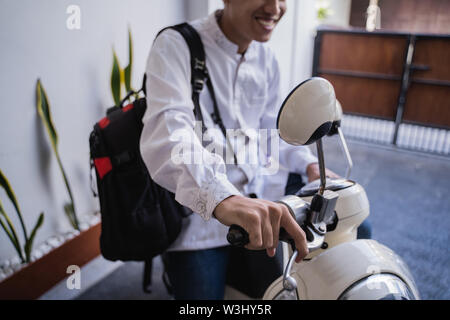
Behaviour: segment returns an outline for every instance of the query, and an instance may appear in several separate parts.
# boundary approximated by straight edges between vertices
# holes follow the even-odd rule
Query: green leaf
[[[21,212],[18,203],[18,202],[11,186],[9,182],[3,173],[1,169],[0,171],[0,184],[1,186],[5,191],[9,198],[13,204],[16,210],[19,214],[20,216]]]
[[[56,151],[58,140],[58,136],[52,120],[51,112],[50,107],[46,93],[41,83],[40,79],[38,79],[37,84],[37,110],[40,117],[46,129],[52,144],[53,149]]]
[[[329,15],[329,10],[328,8],[324,8],[322,7],[317,10],[317,16],[318,20],[322,20],[321,21],[326,19]]]
[[[50,107],[47,96],[43,87],[39,79],[38,78],[37,85],[37,106],[38,112],[46,128],[51,141],[52,148],[54,152],[63,177],[63,179],[71,201],[73,210],[72,218],[71,223],[76,226],[76,229],[78,229],[78,225],[76,217],[76,213],[74,209],[74,203],[71,189],[65,172],[60,158],[57,146],[58,142],[58,136],[51,117]],[[72,219],[76,223],[74,224],[72,223]],[[29,237],[25,237],[26,239]]]
[[[1,214],[0,217],[0,224],[3,228],[8,237],[15,247],[17,245],[16,240],[15,240],[11,231],[5,224],[3,220],[2,216],[4,217],[7,215],[2,211],[4,210],[0,209]]]
[[[128,29],[128,48],[129,62],[128,66],[124,69],[124,80],[125,86],[127,93],[134,90],[132,89],[131,82],[132,67],[133,61],[133,43],[132,38],[131,31],[132,30]]]
[[[13,245],[22,261],[23,263],[25,260],[21,250],[20,243],[19,239],[12,223],[5,211],[1,202],[0,200],[0,224],[6,233],[8,237]],[[8,227],[4,224],[3,218],[6,220]]]
[[[73,203],[66,203],[64,206],[64,210],[67,217],[72,226],[76,229],[79,230],[79,226],[77,218],[75,212],[74,208]]]
[[[21,225],[25,240],[28,236],[25,224],[24,223],[20,208],[16,197],[14,192],[8,180],[2,171],[1,169],[0,172],[0,185],[5,191],[8,197],[13,204],[13,205],[15,209]],[[8,222],[10,225],[10,221],[3,209],[3,212]],[[11,223],[11,228],[15,233],[14,229]]]
[[[29,239],[26,241],[24,249],[26,258],[26,262],[30,262],[31,252],[33,243],[37,230],[42,226],[44,219],[44,214],[45,213],[41,212],[35,225],[30,235]]]
[[[11,234],[8,230],[1,217],[0,218],[0,224],[6,233],[8,237],[13,245],[20,258],[22,262],[25,262],[22,252],[20,248],[20,244],[17,243]]]
[[[116,106],[120,105],[121,97],[121,71],[118,59],[114,49],[113,50],[113,63],[111,75],[111,80],[110,84],[111,84],[112,95]]]
[[[70,186],[68,179],[63,166],[62,162],[58,153],[56,151],[56,156],[58,164],[60,168],[67,191],[71,202],[70,203],[65,205],[64,208],[65,212],[68,217],[70,222],[75,229],[79,230],[78,220],[76,214],[73,195]],[[67,214],[67,208],[66,208],[69,204],[70,206],[70,215]]]

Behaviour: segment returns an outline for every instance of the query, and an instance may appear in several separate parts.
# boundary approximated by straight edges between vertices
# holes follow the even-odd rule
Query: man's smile
[[[270,18],[268,17],[256,16],[255,19],[263,28],[269,31],[273,30],[279,19],[278,17]]]

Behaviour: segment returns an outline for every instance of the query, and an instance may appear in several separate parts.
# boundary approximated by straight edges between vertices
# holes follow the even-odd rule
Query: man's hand
[[[296,222],[285,205],[266,200],[249,198],[237,195],[225,199],[215,208],[214,213],[215,217],[223,224],[229,226],[233,224],[239,225],[248,232],[250,243],[244,247],[251,250],[265,249],[270,257],[275,256],[275,251],[279,241],[279,235],[280,227],[283,227],[293,239],[298,252],[296,262],[300,262],[308,253],[305,233]]]
[[[320,173],[319,164],[317,163],[312,163],[307,166],[306,173],[308,177],[308,182],[310,182],[316,180],[320,178]],[[328,169],[326,169],[325,174],[326,172],[326,177],[333,178],[340,178],[340,176]]]

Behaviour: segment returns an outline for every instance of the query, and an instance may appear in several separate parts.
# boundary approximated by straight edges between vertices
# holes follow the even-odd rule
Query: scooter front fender
[[[383,299],[396,298],[419,299],[419,294],[412,276],[407,266],[401,258],[390,249],[374,240],[358,240],[340,244],[323,252],[310,260],[292,266],[291,275],[297,282],[297,295],[299,300],[305,300],[368,299]],[[279,277],[266,291],[263,299],[275,299],[283,290],[282,277]]]

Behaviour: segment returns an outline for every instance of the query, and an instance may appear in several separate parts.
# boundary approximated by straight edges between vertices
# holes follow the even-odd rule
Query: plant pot
[[[37,299],[43,294],[59,282],[68,276],[67,269],[70,265],[82,266],[100,254],[100,246],[99,241],[101,230],[101,223],[98,223],[81,232],[75,237],[63,243],[38,259],[30,263],[0,282],[0,299],[5,300],[28,299]]]

